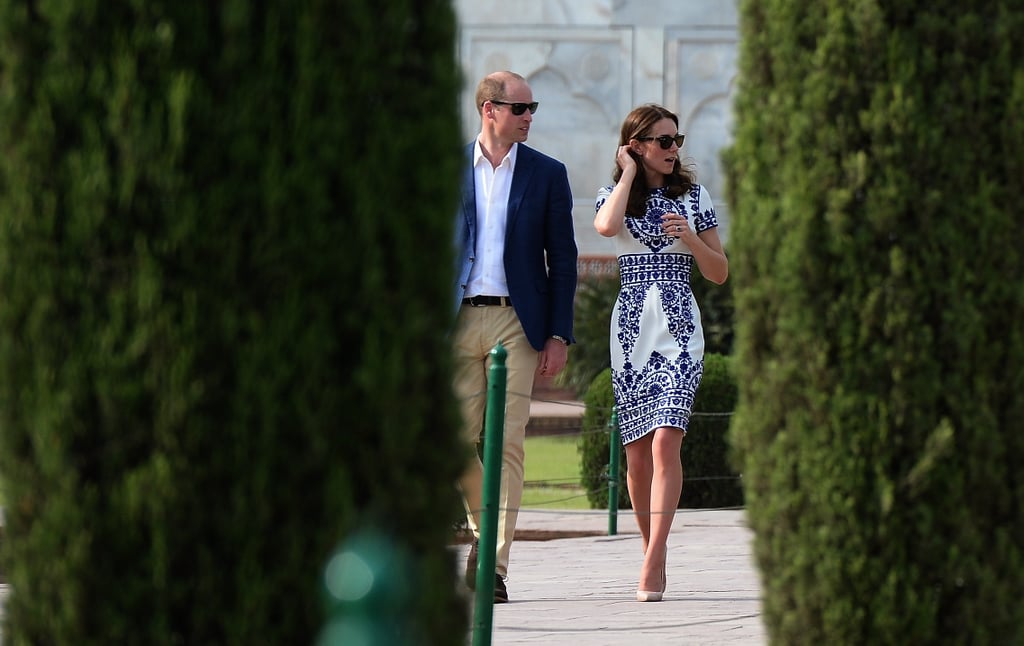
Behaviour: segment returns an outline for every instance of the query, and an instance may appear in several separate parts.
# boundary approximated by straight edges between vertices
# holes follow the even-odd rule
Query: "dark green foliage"
[[[569,359],[564,371],[559,375],[559,383],[572,387],[579,393],[584,393],[596,376],[603,370],[610,367],[610,318],[619,290],[619,278],[617,272],[613,274],[581,275],[577,286],[575,306],[574,333],[577,343],[570,346]]]
[[[581,457],[581,483],[587,494],[588,500],[592,508],[608,508],[609,497],[610,425],[614,400],[611,381],[611,369],[607,368],[594,378],[583,399],[585,406],[578,449]],[[619,442],[618,449],[619,453],[618,508],[630,508],[630,502],[625,480],[626,466],[624,450]]]
[[[578,343],[571,346],[569,361],[558,382],[571,387],[582,393],[603,369],[610,367],[610,318],[619,292],[619,278],[616,272],[610,276],[602,274],[581,276],[576,295],[574,333]],[[691,285],[700,310],[706,351],[712,353],[727,354],[731,353],[733,334],[733,309],[730,283],[717,285],[703,278],[694,263]]]
[[[731,413],[737,397],[737,388],[728,357],[713,353],[705,355],[705,371],[694,404],[694,411],[681,452],[684,474],[684,485],[679,508],[711,508],[743,505],[743,495],[738,475],[730,465],[731,454],[727,434]],[[609,436],[611,412],[614,402],[610,367],[596,377],[584,397],[585,410],[579,447],[581,458],[582,482],[592,508],[607,508],[609,492],[608,483],[610,455]],[[619,509],[631,506],[625,482],[627,467],[624,450],[619,444]]]
[[[698,266],[694,262],[691,279],[691,288],[700,310],[703,333],[705,341],[705,352],[709,354],[731,355],[733,346],[734,328],[734,311],[731,281],[718,285],[703,277]]]
[[[730,448],[728,442],[728,430],[737,399],[737,384],[732,370],[730,357],[712,353],[704,355],[704,370],[681,452],[684,471],[684,484],[679,506],[683,508],[717,508],[743,505],[743,495],[739,474],[734,471],[730,462]]]
[[[67,0],[55,3],[0,3],[0,411],[0,465],[8,517],[1,566],[11,583],[3,640],[15,644],[311,644],[325,619],[319,584],[326,559],[337,544],[358,529],[372,528],[393,539],[413,564],[406,573],[415,588],[403,630],[430,643],[464,643],[466,605],[456,596],[453,559],[446,547],[460,504],[452,486],[464,458],[449,386],[450,240],[460,158],[453,12],[448,2],[432,0],[218,3]]]
[[[746,0],[741,7],[741,57],[735,145],[728,155],[733,220],[730,241],[737,323],[736,357],[741,398],[731,432],[742,463],[747,506],[764,583],[765,618],[772,641],[783,644],[1024,644],[1024,482],[1018,474],[1024,451],[1019,419],[1024,419],[1024,261],[1024,230],[1019,223],[1024,172],[1024,8],[1008,1],[871,2]]]

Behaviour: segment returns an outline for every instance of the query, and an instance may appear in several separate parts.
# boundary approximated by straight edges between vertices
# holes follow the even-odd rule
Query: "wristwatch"
[[[567,346],[569,345],[569,341],[565,338],[559,335],[551,335],[550,339],[551,338],[561,342],[562,343]]]

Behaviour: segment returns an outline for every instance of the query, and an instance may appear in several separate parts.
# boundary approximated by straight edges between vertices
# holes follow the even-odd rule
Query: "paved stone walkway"
[[[752,556],[752,532],[746,527],[743,510],[678,510],[670,537],[665,600],[659,603],[640,603],[634,600],[642,553],[640,537],[630,510],[619,512],[616,535],[608,536],[608,512],[557,512],[523,509],[517,528],[526,530],[599,531],[606,535],[541,541],[517,541],[513,546],[507,584],[511,602],[494,606],[492,642],[495,646],[529,644],[586,646],[643,645],[708,645],[761,646],[768,643],[761,617],[760,584]],[[458,546],[460,567],[464,565],[467,546]]]

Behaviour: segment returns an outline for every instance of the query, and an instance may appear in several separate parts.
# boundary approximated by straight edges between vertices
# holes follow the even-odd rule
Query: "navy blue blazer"
[[[577,275],[577,254],[572,215],[572,198],[566,167],[561,162],[519,143],[507,211],[504,258],[506,279],[512,304],[530,343],[538,351],[543,349],[546,340],[555,334],[573,342],[573,314]],[[475,141],[466,147],[466,162],[462,177],[462,201],[455,226],[457,270],[455,301],[456,310],[461,304],[475,257],[477,226],[473,160]]]

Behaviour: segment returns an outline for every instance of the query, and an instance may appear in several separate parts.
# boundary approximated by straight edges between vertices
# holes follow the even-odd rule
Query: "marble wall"
[[[540,106],[535,116],[528,144],[566,163],[573,193],[576,234],[581,256],[611,256],[612,244],[593,230],[595,194],[600,186],[610,184],[619,129],[624,116],[637,104],[659,102],[680,116],[680,130],[687,136],[681,156],[696,167],[698,180],[710,190],[721,224],[720,235],[728,241],[728,217],[719,152],[731,142],[731,104],[737,64],[737,0],[455,0],[460,29],[458,51],[464,79],[462,118],[467,142],[479,131],[479,116],[473,103],[476,84],[485,74],[507,68],[526,77]]]

